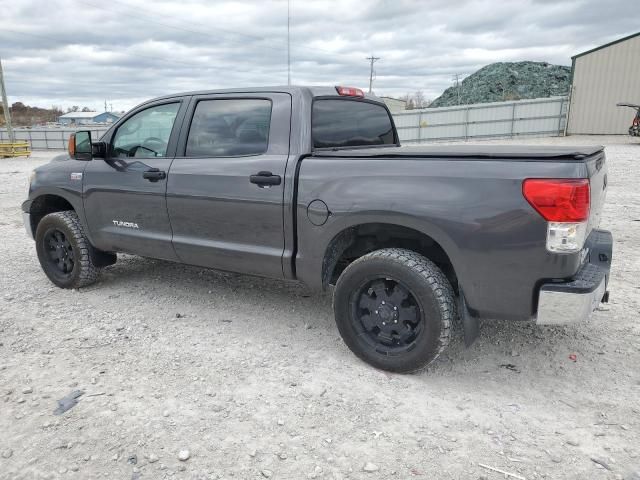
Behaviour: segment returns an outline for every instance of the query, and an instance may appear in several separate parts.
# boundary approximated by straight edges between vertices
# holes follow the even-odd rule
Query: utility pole
[[[380,57],[376,57],[372,54],[370,57],[366,57],[366,59],[370,61],[370,70],[369,89],[369,93],[372,93],[372,84],[374,76],[374,66],[373,68],[375,61],[376,61],[380,59]]]
[[[105,98],[104,103],[104,110],[105,112],[109,111],[107,109],[107,102]]]
[[[290,1],[292,0],[287,0],[287,85],[291,85],[291,73],[290,52]]]
[[[3,75],[1,59],[0,60],[0,90],[6,126],[10,144],[11,143],[15,143],[15,138],[12,126],[11,120],[11,116],[8,103]]]
[[[460,83],[459,79],[460,75],[461,74],[456,73],[455,75],[454,73],[454,78],[456,90],[457,98],[457,105],[460,105],[461,100]]]

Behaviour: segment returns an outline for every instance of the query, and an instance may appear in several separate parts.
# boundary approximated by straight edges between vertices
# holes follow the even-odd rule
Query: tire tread
[[[373,259],[382,259],[396,263],[411,270],[420,276],[430,287],[435,297],[441,316],[441,326],[437,349],[432,358],[426,363],[406,372],[407,373],[420,370],[433,363],[448,346],[451,338],[453,324],[457,315],[455,295],[448,279],[436,264],[424,256],[414,251],[401,248],[385,248],[365,254],[351,263],[346,270]],[[340,277],[336,285],[336,290],[341,287]]]
[[[93,253],[94,247],[89,243],[77,214],[73,211],[61,211],[48,214],[45,218],[55,218],[67,227],[73,236],[78,248],[80,255],[78,262],[80,269],[79,275],[74,283],[70,288],[81,288],[93,284],[99,276],[100,270],[93,262]]]

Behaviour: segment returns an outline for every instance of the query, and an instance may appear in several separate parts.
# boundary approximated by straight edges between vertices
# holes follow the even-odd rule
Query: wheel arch
[[[67,196],[58,192],[42,192],[33,198],[30,202],[27,213],[30,215],[31,228],[35,235],[38,225],[43,217],[51,213],[62,211],[74,211],[78,214],[80,213],[74,204],[75,202]]]
[[[325,250],[322,262],[322,284],[323,288],[335,283],[340,274],[350,263],[364,255],[373,251],[384,248],[405,248],[421,254],[433,261],[443,272],[456,291],[458,287],[460,273],[452,257],[455,251],[454,244],[434,230],[426,232],[422,229],[398,223],[378,222],[367,222],[348,226],[337,233],[328,244]]]

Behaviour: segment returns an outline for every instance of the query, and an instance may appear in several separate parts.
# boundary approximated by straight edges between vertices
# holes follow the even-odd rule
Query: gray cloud
[[[78,104],[100,109],[105,98],[122,110],[153,96],[186,90],[286,83],[286,0],[228,2],[200,0],[170,1],[130,0],[0,0],[0,47],[10,99],[40,106]],[[450,84],[454,73],[468,74],[493,61],[535,60],[570,65],[570,56],[638,30],[640,14],[633,0],[482,0],[453,2],[449,0],[344,0],[338,1],[292,0],[292,77],[295,84],[344,84],[364,87],[368,85],[368,65],[365,57],[372,53],[382,58],[376,65],[375,92],[382,95],[397,95],[421,89],[427,97],[435,98]]]

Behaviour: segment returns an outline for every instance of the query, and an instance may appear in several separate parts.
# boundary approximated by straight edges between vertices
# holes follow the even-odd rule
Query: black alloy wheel
[[[415,341],[422,330],[421,310],[417,300],[407,286],[393,278],[378,278],[367,282],[355,295],[352,302],[353,312],[353,318],[358,320],[360,324],[355,327],[360,329],[375,350],[388,355],[400,354],[415,347]]]
[[[43,240],[45,249],[46,249],[49,263],[52,269],[56,270],[57,275],[66,278],[71,277],[75,264],[75,255],[71,244],[64,233],[60,229],[52,228],[45,233]]]

